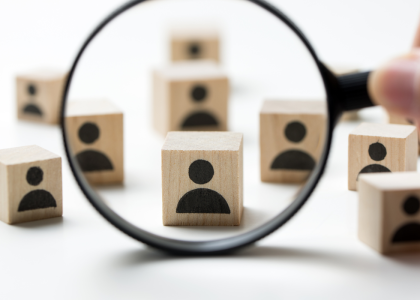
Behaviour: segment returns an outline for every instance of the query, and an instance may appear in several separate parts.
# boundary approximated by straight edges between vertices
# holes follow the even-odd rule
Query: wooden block
[[[72,152],[75,155],[81,169],[89,182],[93,184],[101,184],[122,183],[124,179],[123,144],[123,112],[112,103],[106,100],[87,100],[83,101],[69,101],[66,113],[66,129]]]
[[[202,59],[208,60],[212,60],[215,62],[220,62],[220,40],[218,31],[214,29],[204,28],[190,29],[192,28],[179,28],[171,31],[171,61],[199,60]]]
[[[227,130],[228,107],[229,85],[227,77],[215,63],[207,61],[205,62],[186,62],[176,63],[163,69],[159,70],[154,73],[154,102],[153,106],[154,114],[154,127],[165,136],[170,131],[223,131]]]
[[[389,253],[409,251],[420,251],[420,174],[415,172],[401,172],[399,173],[387,173],[365,174],[360,176],[358,185],[359,195],[359,209],[358,234],[360,240],[380,253]]]
[[[243,138],[241,133],[223,132],[169,132],[162,148],[162,177],[163,199],[163,225],[211,226],[225,226],[240,225],[243,208]]]
[[[362,123],[349,135],[348,162],[348,186],[349,190],[356,190],[358,177],[362,173],[391,172],[413,171],[417,170],[417,150],[418,140],[417,131],[414,126],[403,125],[385,124]]]
[[[260,114],[260,154],[261,182],[299,183],[305,181],[309,176],[318,161],[324,146],[324,140],[327,122],[326,115],[326,101],[291,101],[269,100],[264,102]]]
[[[38,146],[27,146],[0,150],[0,220],[9,224],[13,224],[38,220],[62,216],[63,209],[62,204],[62,182],[61,159],[60,157]]]
[[[21,74],[16,77],[16,87],[17,115],[18,119],[54,124],[58,124],[60,121],[60,113],[63,89],[67,78],[67,73],[44,70],[36,71],[26,74]]]
[[[388,111],[388,122],[391,124],[411,125],[415,126],[415,124],[411,119],[402,117],[402,116],[391,114]],[[420,134],[418,131],[419,135],[419,142],[418,152],[420,155]]]

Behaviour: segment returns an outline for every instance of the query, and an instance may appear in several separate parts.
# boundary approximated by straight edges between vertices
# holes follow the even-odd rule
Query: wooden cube
[[[326,115],[326,101],[299,101],[269,100],[264,102],[260,114],[260,157],[261,181],[266,182],[293,183],[299,183],[305,181],[315,167],[318,161],[324,146],[324,140],[327,122]]]
[[[358,175],[364,173],[391,172],[413,171],[417,170],[417,150],[418,140],[417,131],[414,126],[403,125],[385,124],[362,123],[349,135],[348,162],[348,186],[349,190],[356,190],[357,186]]]
[[[408,118],[403,117],[398,115],[392,114],[391,115],[388,111],[388,122],[391,124],[411,125],[415,126],[415,125],[414,121]],[[420,133],[418,132],[419,133],[419,137],[418,152],[420,155]]]
[[[420,251],[420,174],[415,172],[398,172],[396,173],[387,173],[365,174],[360,176],[358,185],[359,195],[359,208],[358,231],[359,239],[380,253],[388,253],[408,251]]]
[[[199,60],[202,59],[208,60],[212,60],[215,62],[220,62],[220,40],[218,31],[214,29],[204,28],[190,29],[192,28],[179,28],[172,31],[171,36],[171,61]]]
[[[42,70],[16,76],[16,87],[17,115],[18,119],[54,124],[58,124],[60,121],[60,111],[63,91],[67,77],[67,73],[46,70]]]
[[[165,136],[168,131],[223,131],[227,130],[228,107],[229,85],[227,77],[215,63],[208,62],[188,62],[176,63],[166,68],[156,71],[154,75],[154,101],[153,106],[154,114],[154,127]]]
[[[62,216],[63,209],[62,202],[62,179],[61,158],[58,156],[38,146],[26,146],[22,147],[14,148],[0,150],[0,220],[9,224],[13,224],[38,220]]]
[[[169,132],[162,149],[162,177],[163,199],[163,225],[216,226],[225,226],[240,225],[243,208],[243,138],[241,133],[223,132]]]
[[[123,112],[112,103],[106,100],[88,100],[80,101],[69,101],[66,113],[66,131],[71,148],[74,155],[79,164],[78,165],[88,181],[93,184],[107,184],[122,183],[124,179],[123,144]]]

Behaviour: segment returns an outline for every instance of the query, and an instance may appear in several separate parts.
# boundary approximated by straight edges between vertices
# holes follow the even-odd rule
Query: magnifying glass
[[[263,1],[235,0],[136,0],[123,5],[102,21],[86,40],[73,63],[64,92],[62,110],[62,131],[67,157],[77,182],[87,198],[100,214],[116,227],[131,237],[158,249],[180,254],[202,254],[226,252],[249,245],[273,232],[295,215],[310,196],[322,174],[328,157],[333,129],[342,112],[372,106],[366,87],[369,72],[358,73],[337,77],[321,63],[308,40],[293,22],[275,7]]]

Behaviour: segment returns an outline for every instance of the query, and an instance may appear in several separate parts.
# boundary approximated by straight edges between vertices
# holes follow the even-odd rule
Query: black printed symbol
[[[88,149],[77,154],[76,158],[82,171],[85,172],[103,171],[108,170],[114,170],[113,166],[109,158],[103,153],[96,150]],[[78,132],[78,136],[81,141],[86,144],[91,144],[98,140],[100,135],[100,131],[98,126],[91,122],[86,122],[80,127]]]
[[[25,106],[23,109],[23,113],[28,114],[34,116],[41,117],[43,116],[43,112],[41,110],[36,104],[31,103],[26,105]],[[31,96],[35,96],[37,92],[37,89],[35,85],[31,84],[30,83],[27,87],[27,93]]]
[[[370,145],[368,151],[370,158],[375,161],[381,161],[386,158],[387,152],[386,147],[382,144],[378,142],[377,142]],[[388,168],[382,165],[378,164],[370,164],[362,169],[359,173],[356,180],[358,180],[359,175],[365,173],[372,173],[387,172],[391,172]]]
[[[420,224],[417,222],[410,222],[400,227],[392,237],[392,243],[416,242],[420,241]],[[405,213],[409,216],[413,216],[413,215],[417,214],[420,208],[420,201],[417,196],[409,196],[404,202],[402,208]]]
[[[213,190],[205,188],[199,188],[190,191],[183,195],[179,201],[176,209],[176,213],[199,213],[222,214],[230,214],[230,209],[228,204],[222,195]],[[189,166],[189,176],[192,181],[197,184],[205,184],[211,181],[214,175],[214,169],[210,162],[203,160],[196,160]]]
[[[196,42],[193,42],[189,44],[187,50],[188,53],[191,58],[198,58],[201,54],[202,50],[200,44]]]
[[[205,100],[207,96],[207,89],[205,86],[201,85],[197,85],[193,87],[191,91],[191,98],[196,102],[201,102]]]
[[[38,189],[30,192],[25,195],[20,202],[18,208],[18,212],[21,212],[29,210],[41,209],[46,208],[53,207],[57,207],[56,201],[52,195],[47,191],[42,189]],[[44,171],[39,167],[32,167],[27,171],[26,178],[29,185],[35,186],[39,185],[43,181]]]
[[[408,118],[406,119],[407,123],[408,123],[412,125],[414,125],[414,121]]]
[[[315,160],[307,153],[301,150],[297,149],[292,149],[283,152],[276,156],[272,163],[270,168],[274,170],[297,170],[304,171],[313,170],[315,166]],[[287,140],[293,143],[298,143],[304,140],[307,132],[304,124],[298,121],[292,121],[285,126],[284,134]]]
[[[36,95],[37,90],[35,85],[31,84],[29,84],[27,88],[27,90],[28,94],[32,96]]]

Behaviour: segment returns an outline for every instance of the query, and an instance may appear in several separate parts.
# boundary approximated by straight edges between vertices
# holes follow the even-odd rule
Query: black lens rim
[[[254,243],[278,229],[299,211],[311,194],[323,173],[330,150],[333,128],[340,109],[333,103],[332,98],[335,93],[333,83],[334,79],[320,61],[309,41],[296,25],[284,14],[277,8],[263,0],[241,0],[253,3],[276,17],[285,24],[298,36],[313,58],[320,72],[324,85],[327,97],[328,117],[326,139],[324,149],[318,164],[296,199],[287,208],[274,218],[261,226],[250,231],[233,237],[209,241],[184,241],[162,237],[141,229],[126,221],[106,205],[90,186],[85,179],[75,159],[71,154],[64,119],[69,88],[76,68],[82,55],[90,43],[105,26],[118,16],[132,7],[139,4],[153,0],[133,0],[123,5],[110,14],[96,27],[83,44],[76,57],[69,72],[63,93],[61,109],[61,122],[62,136],[66,154],[72,172],[80,188],[88,200],[103,217],[117,228],[129,236],[139,241],[155,248],[176,254],[189,255],[203,255],[224,253],[239,249]]]

